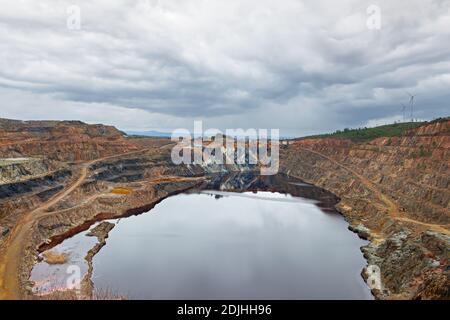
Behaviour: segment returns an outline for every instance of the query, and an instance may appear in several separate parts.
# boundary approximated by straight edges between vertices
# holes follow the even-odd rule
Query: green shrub
[[[409,130],[414,129],[424,124],[426,122],[409,122],[407,123],[397,123],[371,128],[364,128],[350,129],[346,128],[342,131],[338,130],[333,133],[320,135],[311,136],[305,138],[322,138],[331,137],[336,138],[349,139],[355,142],[364,142],[372,140],[381,137],[388,137],[401,136],[408,132]],[[389,144],[392,142],[391,140],[387,143]]]

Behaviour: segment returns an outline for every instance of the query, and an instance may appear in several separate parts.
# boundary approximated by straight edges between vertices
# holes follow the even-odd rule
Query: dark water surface
[[[348,230],[346,221],[332,208],[337,200],[335,196],[319,188],[279,176],[255,179],[246,175],[228,178],[220,177],[207,187],[214,190],[198,191],[172,196],[159,203],[148,213],[110,221],[117,225],[110,233],[107,243],[93,259],[93,282],[96,288],[139,299],[373,299],[360,274],[365,264],[360,248],[367,243]],[[67,265],[49,265],[43,261],[34,266],[31,279],[36,281],[35,291],[42,293],[63,287],[69,265],[78,264],[83,274],[87,264],[82,258],[96,242],[84,231],[64,241],[51,250],[59,252],[66,252],[70,258]],[[241,193],[214,191],[224,189],[236,191]]]
[[[147,214],[122,219],[112,231],[106,245],[94,259],[94,285],[99,288],[108,288],[133,298],[156,299],[367,299],[372,297],[360,275],[365,262],[359,248],[366,243],[347,230],[347,223],[340,215],[324,212],[312,201],[283,194],[267,192],[232,194],[205,193],[199,194],[184,194],[171,197],[163,201]]]

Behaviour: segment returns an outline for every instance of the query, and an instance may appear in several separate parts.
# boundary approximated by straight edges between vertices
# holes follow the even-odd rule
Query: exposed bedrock
[[[68,169],[62,169],[34,178],[11,183],[0,184],[0,227],[4,230],[10,230],[22,215],[33,210],[59,192],[69,183],[72,178],[72,171]],[[8,232],[0,232],[0,246]]]
[[[341,200],[337,207],[349,221],[352,229],[364,238],[369,238],[372,242],[362,250],[369,263],[380,266],[384,291],[374,291],[378,298],[429,299],[449,299],[449,256],[450,240],[448,233],[450,218],[449,202],[450,196],[450,178],[448,174],[450,161],[450,121],[442,123],[434,123],[418,128],[419,133],[411,132],[408,136],[376,139],[366,144],[354,144],[350,142],[336,139],[304,139],[283,147],[280,155],[282,171],[305,181],[324,188],[336,194]]]
[[[78,121],[21,121],[4,119],[0,119],[0,156],[6,158],[31,157],[40,157],[44,156],[50,160],[69,162],[80,161],[86,161],[139,149],[138,147],[125,138],[125,134],[113,127],[102,125],[91,125]]]
[[[38,158],[20,158],[6,159],[2,158],[4,159],[0,159],[0,183],[12,183],[31,178],[35,176],[47,174],[50,171],[54,169],[54,167],[50,161],[44,159]]]
[[[86,229],[96,221],[141,213],[149,210],[158,202],[170,195],[207,184],[226,190],[253,188],[270,188],[270,179],[257,181],[253,178],[260,171],[251,166],[173,165],[170,156],[170,141],[166,139],[127,138],[119,131],[113,128],[99,125],[91,126],[77,122],[43,122],[19,123],[0,120],[0,154],[2,158],[16,157],[13,161],[9,160],[0,188],[0,244],[10,235],[19,219],[66,190],[74,183],[81,179],[74,189],[46,207],[40,218],[33,222],[30,237],[20,255],[21,260],[19,273],[20,283],[24,288],[39,250],[52,246],[72,233]],[[383,289],[374,293],[378,299],[449,299],[449,241],[448,231],[450,220],[450,120],[422,126],[401,137],[381,138],[365,143],[356,143],[340,139],[302,139],[280,147],[280,172],[330,191],[340,199],[337,208],[349,221],[351,229],[371,243],[362,249],[369,265],[380,266]],[[38,156],[41,160],[24,165],[19,158]],[[241,173],[238,181],[226,180],[231,172]]]

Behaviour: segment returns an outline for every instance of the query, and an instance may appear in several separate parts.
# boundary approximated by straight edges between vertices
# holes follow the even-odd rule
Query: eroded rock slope
[[[205,183],[209,173],[255,170],[248,165],[219,167],[174,165],[170,158],[172,143],[166,138],[130,138],[113,127],[86,124],[79,122],[57,122],[49,121],[27,122],[0,119],[0,199],[0,291],[9,293],[0,298],[22,298],[28,295],[27,280],[39,250],[54,244],[67,235],[85,229],[95,221],[105,218],[125,216],[146,211],[167,196]],[[380,266],[383,289],[373,291],[378,298],[429,299],[449,299],[449,259],[450,187],[449,167],[450,157],[450,120],[443,120],[427,124],[398,137],[380,138],[364,143],[355,143],[349,140],[328,138],[320,139],[302,139],[281,147],[280,164],[282,172],[331,191],[341,199],[338,208],[350,223],[351,229],[372,241],[363,250],[369,264]]]

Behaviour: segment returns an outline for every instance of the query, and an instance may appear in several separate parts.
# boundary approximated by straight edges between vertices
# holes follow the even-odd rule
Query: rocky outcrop
[[[32,178],[36,176],[43,175],[54,169],[54,168],[50,162],[44,159],[36,158],[15,158],[11,159],[0,159],[0,184],[7,183],[12,183]]]
[[[9,232],[9,228],[0,225],[0,245],[1,243],[6,236],[7,236]]]

